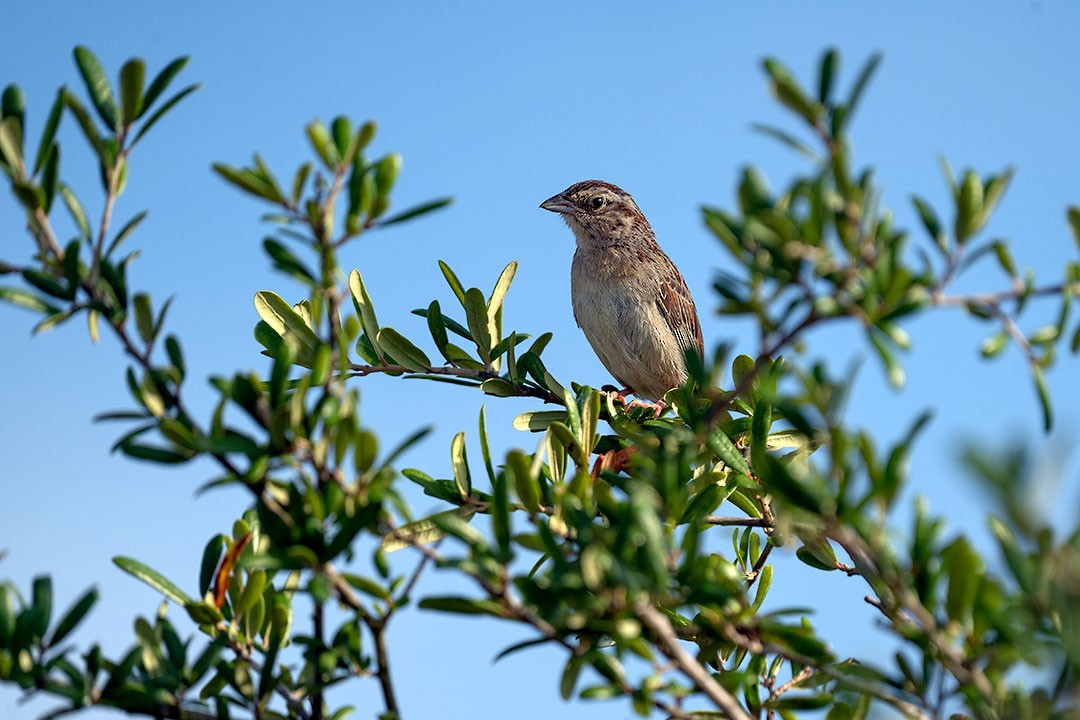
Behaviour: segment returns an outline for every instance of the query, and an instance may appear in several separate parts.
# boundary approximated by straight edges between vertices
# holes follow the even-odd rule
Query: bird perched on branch
[[[685,354],[689,348],[703,355],[703,341],[698,315],[690,292],[680,272],[656,242],[654,231],[631,196],[619,187],[603,181],[589,180],[577,183],[541,203],[540,208],[561,214],[578,242],[571,269],[571,294],[575,319],[604,366],[624,387],[617,395],[634,394],[638,399],[649,401],[657,414],[661,411],[664,392],[687,382]]]

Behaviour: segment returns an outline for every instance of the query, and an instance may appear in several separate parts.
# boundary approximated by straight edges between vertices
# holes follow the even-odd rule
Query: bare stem
[[[718,683],[706,669],[682,647],[669,622],[659,611],[645,600],[638,599],[634,604],[634,611],[637,616],[653,633],[658,647],[664,655],[670,659],[680,671],[690,679],[731,720],[752,720],[750,716],[730,693]]]

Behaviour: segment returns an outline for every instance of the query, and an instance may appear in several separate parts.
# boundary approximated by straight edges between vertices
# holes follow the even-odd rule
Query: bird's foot
[[[646,409],[651,411],[653,419],[659,418],[667,406],[663,401],[654,403],[635,399],[626,405],[625,410],[629,412],[634,409],[639,408]]]
[[[634,393],[632,388],[628,387],[621,389],[617,389],[611,385],[606,385],[601,389],[617,402],[622,404],[627,412],[636,409],[641,408],[650,410],[654,419],[659,418],[667,406],[662,400],[654,403],[637,399],[631,400],[627,400],[627,395]]]

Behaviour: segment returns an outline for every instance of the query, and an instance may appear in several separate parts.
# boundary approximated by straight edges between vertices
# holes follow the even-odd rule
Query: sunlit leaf
[[[181,589],[158,572],[141,562],[132,558],[121,556],[113,557],[113,563],[122,570],[145,583],[159,592],[169,599],[182,605],[192,601]]]

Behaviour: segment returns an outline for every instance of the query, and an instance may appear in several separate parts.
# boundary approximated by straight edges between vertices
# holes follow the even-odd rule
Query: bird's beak
[[[575,210],[575,206],[562,195],[558,194],[544,201],[539,207],[546,210],[562,214],[566,214],[571,213]]]

